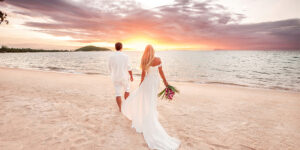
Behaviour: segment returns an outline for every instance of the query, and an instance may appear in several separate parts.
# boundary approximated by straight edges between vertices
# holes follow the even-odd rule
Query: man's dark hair
[[[121,42],[117,42],[115,45],[115,49],[118,51],[122,49],[122,43]]]

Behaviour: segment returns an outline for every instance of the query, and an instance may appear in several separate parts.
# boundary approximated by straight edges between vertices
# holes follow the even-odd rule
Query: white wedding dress
[[[158,69],[159,66],[150,67],[144,79],[139,88],[132,93],[122,104],[122,113],[130,120],[132,120],[132,127],[135,128],[138,133],[143,133],[144,138],[150,149],[163,150],[177,150],[180,144],[180,141],[174,138],[169,136],[161,125],[158,119],[157,106],[157,97],[160,81]]]

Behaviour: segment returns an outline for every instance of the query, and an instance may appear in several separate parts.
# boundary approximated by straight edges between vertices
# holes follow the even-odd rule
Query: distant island
[[[70,52],[87,51],[110,51],[110,49],[103,47],[90,46],[86,46],[79,48],[74,51],[75,50],[51,50],[39,49],[23,48],[10,48],[6,46],[2,46],[0,49],[0,53],[17,53],[34,52]]]
[[[74,51],[112,51],[110,49],[103,47],[89,46],[86,46],[79,48]]]

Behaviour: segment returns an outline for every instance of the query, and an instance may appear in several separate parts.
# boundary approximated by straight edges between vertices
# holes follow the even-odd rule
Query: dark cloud
[[[98,1],[85,0],[84,2],[79,3],[63,0],[26,0],[26,3],[22,0],[10,0],[5,2],[19,9],[13,13],[29,16],[36,18],[46,18],[52,20],[47,22],[40,22],[27,20],[24,24],[25,26],[32,27],[36,30],[57,36],[70,36],[82,42],[95,42],[104,41],[108,42],[126,39],[135,35],[142,35],[157,39],[159,41],[174,43],[212,45],[216,48],[227,49],[300,49],[300,19],[295,19],[249,24],[240,24],[240,21],[246,16],[228,11],[224,6],[214,3],[210,0],[202,2],[198,2],[191,0],[176,0],[173,4],[162,6],[152,9],[144,9],[137,2],[127,0],[115,1],[102,0]]]

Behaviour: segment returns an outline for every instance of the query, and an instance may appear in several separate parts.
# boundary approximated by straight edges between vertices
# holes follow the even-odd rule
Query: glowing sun
[[[149,38],[143,37],[134,37],[136,38],[132,38],[124,41],[124,46],[125,44],[127,48],[139,51],[143,51],[148,44],[155,45],[159,44],[154,40]]]

